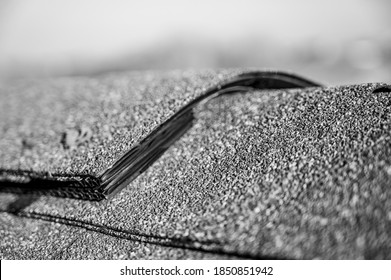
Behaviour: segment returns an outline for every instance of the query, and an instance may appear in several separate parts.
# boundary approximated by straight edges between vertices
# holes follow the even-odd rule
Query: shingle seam
[[[199,241],[188,238],[176,238],[152,235],[133,232],[126,230],[101,225],[90,222],[76,220],[76,219],[32,212],[20,211],[16,212],[0,210],[0,212],[13,214],[19,217],[52,222],[75,227],[117,238],[144,243],[157,245],[165,247],[183,249],[199,252],[216,254],[247,259],[276,259],[278,260],[287,258],[273,255],[259,254],[255,254],[247,252],[239,252],[223,249],[230,244],[224,244],[217,241]]]
[[[238,75],[209,89],[186,105],[166,121],[159,126],[150,134],[137,144],[118,160],[100,176],[56,174],[44,174],[21,170],[0,170],[0,192],[25,193],[40,195],[46,195],[94,201],[99,201],[111,197],[126,186],[143,172],[155,161],[177,140],[191,127],[194,118],[192,109],[200,103],[204,103],[218,96],[235,93],[246,92],[256,89],[275,89],[317,87],[321,85],[294,75],[281,72],[270,72],[254,71]]]

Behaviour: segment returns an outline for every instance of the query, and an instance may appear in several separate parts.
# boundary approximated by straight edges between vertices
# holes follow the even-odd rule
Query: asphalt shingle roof
[[[69,237],[78,245],[64,245],[60,256],[68,258],[92,258],[87,248],[97,252],[106,252],[108,258],[120,258],[124,242],[130,246],[137,257],[149,257],[140,248],[148,245],[151,250],[161,251],[164,258],[183,258],[221,257],[286,258],[391,258],[391,189],[391,131],[390,88],[383,84],[361,85],[284,90],[263,90],[217,98],[197,109],[193,127],[142,174],[120,193],[109,200],[95,202],[46,196],[34,197],[30,195],[0,194],[0,210],[18,215],[1,214],[10,226],[3,226],[1,233],[5,236],[10,236],[21,227],[11,225],[31,220],[49,231],[56,226],[64,228],[64,232],[87,230],[88,236],[83,239],[73,238],[77,233]],[[172,81],[167,77],[155,80],[157,88],[168,93],[178,82],[186,89],[187,79],[173,75]],[[13,248],[17,251],[40,241],[20,242],[10,241],[0,252],[5,256]],[[151,118],[144,127],[163,120],[166,116]],[[204,80],[190,79],[191,89],[197,88],[197,81],[204,85]],[[110,240],[111,254],[100,241]],[[129,139],[139,139],[149,131],[134,135]],[[171,256],[168,252],[169,248],[178,248]],[[153,114],[153,107],[158,103],[151,103],[151,109],[145,109]],[[90,238],[97,242],[81,242]],[[144,245],[137,246],[129,245],[138,242]],[[19,166],[15,158],[12,166]],[[60,159],[55,166],[63,166]],[[130,128],[126,135],[134,134]],[[103,166],[98,159],[97,167]],[[130,147],[133,142],[123,144]]]

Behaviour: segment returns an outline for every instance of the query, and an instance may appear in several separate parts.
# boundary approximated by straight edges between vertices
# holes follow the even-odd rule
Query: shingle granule
[[[192,128],[144,173],[135,180],[119,195],[110,200],[99,203],[49,197],[40,197],[18,213],[36,218],[49,219],[62,223],[67,221],[92,230],[107,228],[106,234],[125,239],[132,239],[137,235],[149,235],[163,238],[166,245],[179,240],[188,248],[218,251],[257,258],[268,256],[279,258],[339,258],[358,259],[391,258],[391,144],[391,110],[390,93],[386,91],[372,92],[378,84],[299,90],[260,91],[214,99],[197,112],[197,120]],[[7,194],[0,194],[0,207],[7,212],[7,205],[22,196]]]

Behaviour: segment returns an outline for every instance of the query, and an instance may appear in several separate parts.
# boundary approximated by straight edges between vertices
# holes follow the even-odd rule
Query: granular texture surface
[[[66,259],[173,259],[223,259],[228,256],[178,248],[166,247],[153,244],[116,238],[108,235],[87,231],[86,229],[64,225],[57,223],[18,217],[7,213],[0,213],[0,236],[1,240],[0,247],[0,259],[51,259],[55,260]]]
[[[257,91],[214,99],[197,110],[194,126],[157,161],[117,196],[108,201],[90,202],[42,196],[17,211],[18,215],[60,223],[115,237],[118,243],[125,239],[134,241],[235,257],[270,258],[391,258],[391,189],[391,108],[389,89],[375,90],[384,86],[378,83],[330,88],[310,88],[302,90]],[[9,205],[24,196],[11,194],[0,194],[1,211],[9,211]]]
[[[61,78],[50,80],[26,81],[18,81],[0,87],[0,130],[1,134],[0,145],[0,169],[15,170],[26,170],[40,173],[59,174],[73,174],[100,175],[136,143],[140,141],[154,129],[191,100],[203,93],[207,88],[241,72],[237,70],[223,71],[212,71],[192,72],[174,71],[170,73],[144,72],[117,73],[90,78],[84,77]]]

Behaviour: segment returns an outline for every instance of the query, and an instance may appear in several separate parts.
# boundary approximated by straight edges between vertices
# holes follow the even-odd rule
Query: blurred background
[[[382,81],[391,83],[391,1],[385,0],[295,0],[266,0],[214,1],[198,0],[194,1],[176,0],[154,1],[150,0],[130,1],[69,0],[65,1],[53,0],[0,0],[0,77],[4,79],[29,76],[92,75],[115,70],[175,69],[235,67],[255,67],[290,71],[330,85]]]

